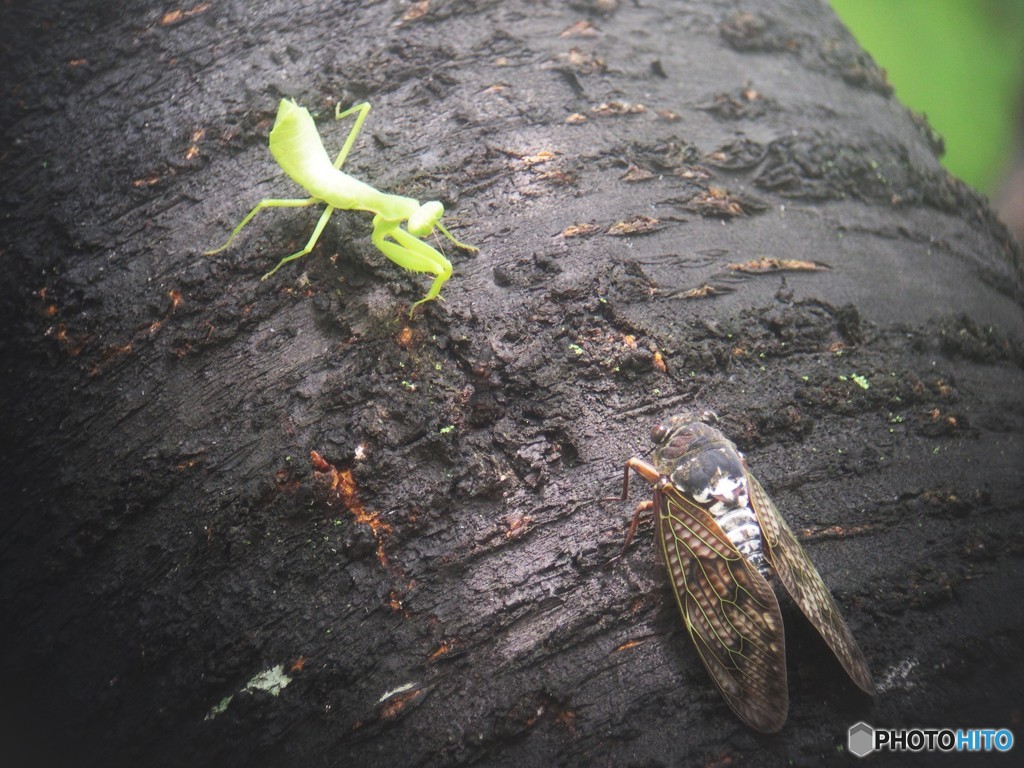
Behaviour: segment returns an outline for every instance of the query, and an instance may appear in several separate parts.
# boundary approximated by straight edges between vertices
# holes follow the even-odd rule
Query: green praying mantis
[[[369,103],[361,103],[343,111],[337,105],[334,117],[339,120],[356,113],[356,120],[335,161],[331,162],[309,111],[290,99],[282,99],[269,138],[270,151],[282,170],[309,193],[310,197],[295,199],[264,199],[257,204],[234,229],[223,246],[205,253],[211,255],[227,249],[242,229],[262,210],[277,207],[290,208],[305,207],[325,203],[326,207],[304,248],[284,258],[260,279],[266,280],[284,265],[309,253],[316,244],[335,209],[367,211],[374,214],[371,241],[386,257],[407,270],[433,274],[435,278],[426,295],[411,306],[410,317],[417,306],[438,297],[442,286],[451,277],[452,265],[443,254],[422,240],[437,229],[458,248],[476,252],[477,248],[460,242],[440,223],[445,209],[440,201],[429,201],[422,204],[412,198],[382,192],[340,170],[360,131],[370,109]]]

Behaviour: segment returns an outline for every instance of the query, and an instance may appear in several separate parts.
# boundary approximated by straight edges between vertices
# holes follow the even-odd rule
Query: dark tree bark
[[[1019,719],[1022,684],[1022,322],[1020,253],[979,196],[941,169],[931,129],[897,102],[876,66],[818,0],[726,2],[386,2],[161,4],[36,2],[4,4],[2,113],[4,494],[0,564],[7,744],[38,763],[85,765],[837,765],[849,725],[1008,726]],[[832,587],[880,686],[874,701],[858,693],[796,610],[786,611],[792,709],[780,735],[754,735],[732,716],[698,662],[644,528],[615,565],[631,506],[595,502],[618,491],[623,461],[646,449],[650,422],[688,407],[715,409]],[[311,107],[332,150],[347,130],[330,119],[334,104],[368,99],[375,107],[346,169],[386,191],[445,201],[452,229],[481,252],[451,254],[456,269],[443,298],[407,315],[429,280],[402,272],[372,248],[368,214],[338,212],[314,253],[261,283],[258,276],[307,239],[316,216],[310,209],[263,213],[228,252],[204,258],[258,198],[298,194],[266,152],[266,137],[280,96]],[[277,668],[290,682],[274,691],[260,674]]]

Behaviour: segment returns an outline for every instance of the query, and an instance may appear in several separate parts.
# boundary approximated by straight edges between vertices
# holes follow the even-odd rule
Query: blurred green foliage
[[[925,114],[933,128],[943,136],[947,150],[942,163],[951,172],[989,195],[995,191],[1010,160],[1014,134],[1020,131],[1024,93],[1024,0],[830,0],[833,8],[861,44],[887,73],[899,99],[911,109]]]

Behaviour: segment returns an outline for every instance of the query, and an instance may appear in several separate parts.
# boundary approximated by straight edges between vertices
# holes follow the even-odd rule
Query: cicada
[[[772,582],[780,582],[830,647],[856,686],[873,695],[874,685],[864,656],[816,568],[756,478],[751,473],[742,454],[722,432],[708,423],[716,418],[713,413],[679,415],[652,428],[653,463],[635,457],[626,462],[623,495],[626,499],[631,468],[653,486],[657,533],[677,602],[692,640],[706,668],[734,713],[751,728],[764,732],[779,731],[787,718],[788,696],[784,626]],[[626,543],[632,539],[644,504],[632,519]]]

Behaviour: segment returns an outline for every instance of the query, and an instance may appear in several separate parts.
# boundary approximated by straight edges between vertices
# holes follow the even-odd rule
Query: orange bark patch
[[[328,462],[317,451],[310,451],[310,457],[314,471],[319,476],[318,481],[345,506],[353,516],[358,524],[367,525],[373,534],[377,544],[377,557],[382,566],[388,567],[388,558],[383,546],[384,540],[392,531],[392,526],[380,519],[379,513],[367,511],[360,500],[353,474],[350,468],[340,469]]]

